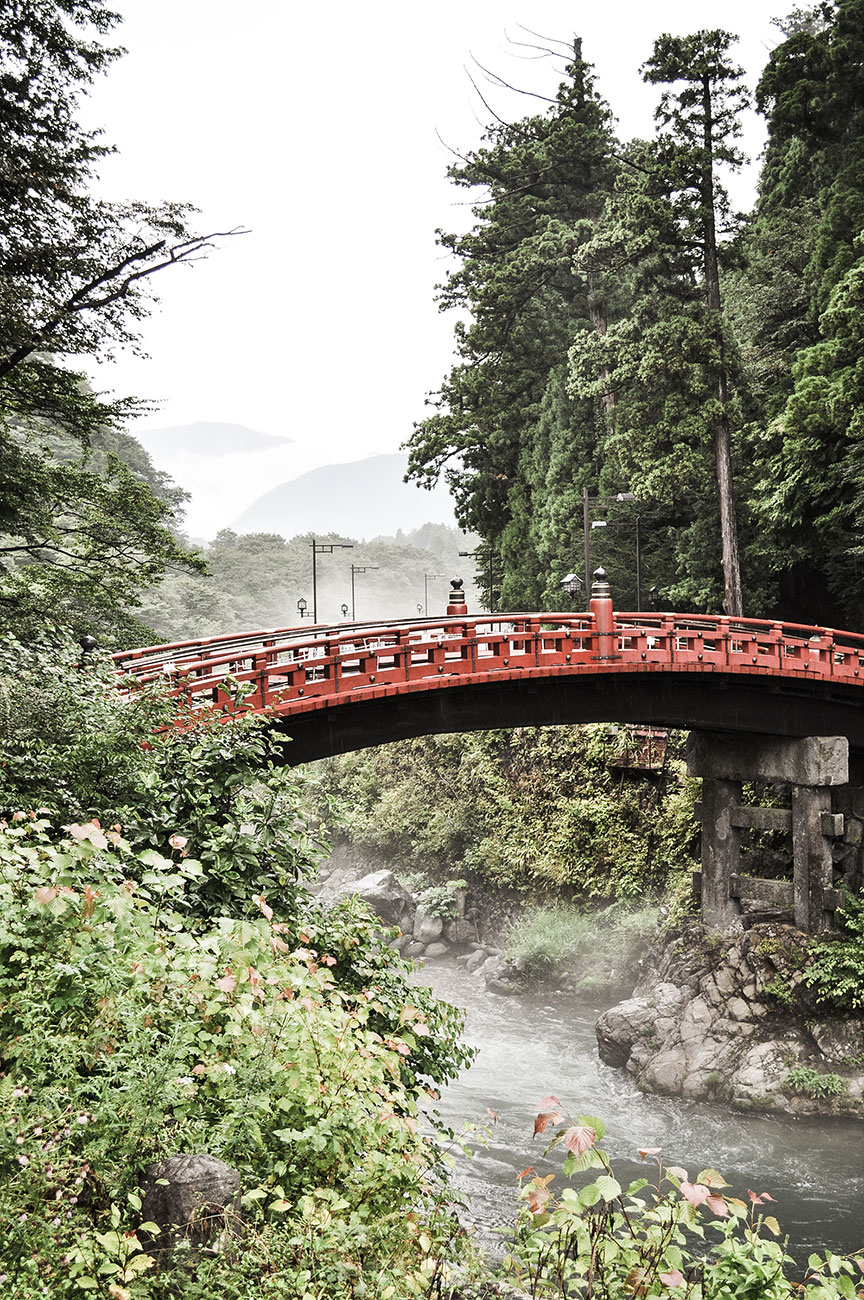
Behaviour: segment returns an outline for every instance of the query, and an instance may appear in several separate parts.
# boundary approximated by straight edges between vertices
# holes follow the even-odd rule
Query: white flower
[[[236,1075],[236,1068],[228,1064],[224,1064],[222,1067],[224,1073],[230,1075]]]

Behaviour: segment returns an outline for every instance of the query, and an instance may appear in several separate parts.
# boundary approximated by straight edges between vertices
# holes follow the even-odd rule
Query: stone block
[[[815,736],[793,739],[772,736],[725,733],[705,733],[694,731],[689,734],[687,745],[687,765],[689,775],[728,781],[766,780],[809,786],[845,786],[849,779],[849,740],[842,736]]]
[[[147,1245],[150,1252],[170,1249],[181,1240],[189,1240],[194,1246],[211,1243],[225,1232],[237,1233],[240,1227],[240,1173],[217,1158],[205,1153],[197,1154],[178,1154],[148,1167],[141,1189],[143,1193],[141,1213],[142,1222],[155,1222],[162,1231]]]

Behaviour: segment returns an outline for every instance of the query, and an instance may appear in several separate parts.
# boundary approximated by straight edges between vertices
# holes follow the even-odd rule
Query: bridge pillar
[[[739,924],[742,900],[794,913],[795,925],[815,934],[831,927],[835,908],[842,903],[842,894],[833,888],[835,839],[844,835],[845,816],[832,812],[832,790],[847,790],[849,778],[848,740],[844,737],[806,737],[798,740],[756,735],[692,732],[688,740],[688,774],[703,777],[702,821],[702,912],[704,923],[723,929]],[[740,829],[792,831],[792,883],[740,874]],[[776,808],[746,807],[741,805],[742,783],[749,780],[791,786],[791,812]]]
[[[701,850],[702,872],[701,907],[704,924],[719,929],[728,929],[739,925],[740,903],[732,894],[732,879],[739,874],[740,848],[740,829],[733,824],[733,812],[741,802],[742,782],[708,778],[704,778],[702,793],[702,843]]]

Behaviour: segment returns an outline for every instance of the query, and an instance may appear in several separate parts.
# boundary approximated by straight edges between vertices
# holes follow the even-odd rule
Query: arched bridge
[[[514,614],[469,618],[458,586],[444,619],[364,625],[277,629],[122,652],[114,656],[117,666],[143,683],[167,676],[175,693],[201,709],[219,708],[229,701],[228,677],[246,685],[245,707],[266,714],[292,738],[285,761],[296,763],[412,736],[501,727],[607,721],[654,723],[691,730],[689,771],[702,777],[702,869],[698,876],[704,921],[720,928],[745,924],[748,914],[784,916],[810,932],[829,928],[847,892],[861,893],[864,875],[864,635],[780,622],[684,614],[615,613],[602,570],[596,573],[589,610],[578,614]],[[749,829],[786,832],[791,836],[792,880],[742,874],[740,836]],[[743,794],[746,781],[777,781],[790,790],[791,809],[746,805]],[[853,771],[849,751],[859,751]]]
[[[143,682],[168,675],[174,691],[201,708],[226,704],[225,679],[229,676],[251,687],[246,707],[269,715],[292,739],[285,760],[294,764],[411,736],[502,727],[606,721],[635,722],[693,729],[796,737],[828,734],[848,737],[850,748],[864,752],[864,635],[765,620],[668,613],[614,613],[610,597],[600,594],[585,613],[520,613],[469,618],[463,604],[450,604],[447,617],[407,622],[283,628],[126,651],[114,656],[117,666]]]

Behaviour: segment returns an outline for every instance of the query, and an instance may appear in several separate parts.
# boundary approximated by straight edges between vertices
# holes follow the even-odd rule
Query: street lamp
[[[587,487],[583,487],[583,526],[584,548],[585,582],[586,590],[589,590],[591,561],[590,556],[590,531],[596,527],[604,527],[608,524],[605,520],[589,522],[589,504],[601,504],[606,507],[610,502],[621,503],[637,502],[636,494],[629,491],[622,491],[615,494],[592,497],[588,495]],[[636,601],[637,609],[641,609],[641,536],[640,532],[641,516],[637,514],[635,521],[636,561]]]
[[[343,603],[341,606],[341,612],[344,620],[347,616],[349,607],[347,603]]]
[[[313,565],[313,622],[317,623],[317,554],[331,554],[337,549],[353,549],[354,544],[329,543],[325,544],[318,543],[314,536],[311,542]]]
[[[351,610],[352,622],[356,621],[355,604],[355,574],[360,573],[365,573],[370,570],[377,570],[381,566],[366,565],[368,566],[357,566],[351,563]]]
[[[304,597],[297,600],[297,607],[301,621],[307,616],[312,617],[311,613],[307,615],[308,603]]]
[[[495,613],[493,582],[493,552],[491,543],[488,549],[489,570],[488,571],[489,595],[489,613]],[[459,551],[460,557],[474,557],[478,555],[480,551]]]
[[[424,572],[424,601],[422,613],[428,618],[428,579],[439,579],[447,576],[439,573],[428,573]],[[422,611],[418,604],[418,613]]]
[[[423,608],[424,608],[422,603],[418,602],[416,608],[417,608],[418,616],[423,614]]]

